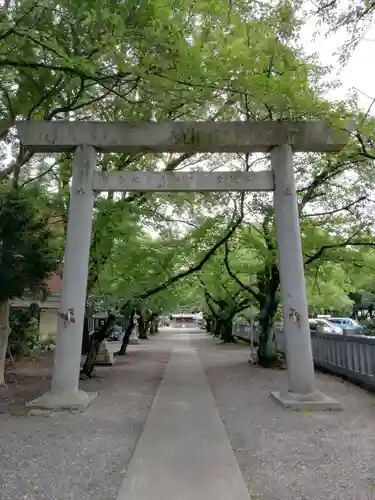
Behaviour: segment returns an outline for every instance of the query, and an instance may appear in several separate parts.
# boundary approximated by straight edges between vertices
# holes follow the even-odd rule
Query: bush
[[[28,354],[38,346],[39,336],[38,317],[41,309],[35,304],[31,304],[28,308],[16,309],[11,310],[9,318],[10,329],[11,331],[9,336],[8,351],[13,357],[20,357]]]
[[[46,278],[57,269],[59,253],[60,251],[53,233],[48,224],[48,220],[35,201],[36,192],[29,190],[6,189],[7,186],[0,186],[0,298],[2,302],[23,296],[26,290],[37,294],[43,289]]]
[[[361,326],[363,326],[364,330],[363,332],[365,335],[374,336],[375,336],[375,321],[373,320],[368,319],[360,322]]]

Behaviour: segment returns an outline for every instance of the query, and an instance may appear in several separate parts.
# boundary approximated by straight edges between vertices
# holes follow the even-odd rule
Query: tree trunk
[[[277,349],[275,334],[272,323],[270,325],[267,320],[260,323],[260,328],[259,344],[257,352],[257,363],[264,367],[273,367],[277,365],[279,360]]]
[[[145,321],[145,326],[146,338],[148,338],[149,333],[150,335],[150,330],[151,324],[150,320],[146,320],[148,321]]]
[[[83,330],[82,344],[81,353],[83,355],[87,355],[89,351],[90,347],[90,338],[89,323],[88,318],[86,315],[84,319]]]
[[[121,347],[119,351],[114,354],[122,356],[127,354],[127,349],[131,335],[135,325],[134,319],[135,315],[135,310],[132,310],[128,321],[126,327]]]
[[[212,318],[204,317],[205,324],[205,328],[208,333],[212,333],[213,329],[212,328]]]
[[[115,323],[116,318],[115,315],[109,315],[103,326],[98,329],[94,331],[90,338],[90,345],[88,353],[84,364],[81,371],[81,375],[85,378],[91,378],[94,369],[95,363],[102,341],[106,339],[108,336],[111,328]]]
[[[148,322],[144,320],[142,314],[139,314],[138,319],[138,335],[140,339],[148,339],[148,334],[147,336],[148,330]]]
[[[9,300],[5,300],[7,301],[0,302],[0,386],[5,386],[5,381],[4,376],[6,355],[8,344],[8,340],[10,331],[9,326],[9,308],[10,310]]]
[[[277,350],[276,339],[273,325],[274,323],[274,318],[277,311],[278,302],[273,294],[269,293],[261,309],[259,317],[260,329],[259,342],[257,354],[257,360],[258,364],[264,367],[273,367],[278,364],[279,358]]]
[[[374,308],[374,304],[372,303],[370,303],[368,307],[368,311],[371,321],[373,318]]]
[[[236,341],[235,337],[233,335],[233,318],[219,321],[220,327],[220,338],[223,342],[228,343],[235,343]]]
[[[273,325],[278,306],[277,293],[280,281],[279,271],[276,264],[272,264],[268,272],[263,273],[265,276],[270,275],[270,278],[266,280],[264,278],[259,281],[259,289],[263,298],[262,302],[260,304],[260,312],[259,317],[260,329],[259,344],[257,354],[257,360],[258,364],[264,367],[275,367],[279,362],[279,358]]]
[[[151,319],[149,323],[150,323],[150,335],[154,335],[158,333],[158,317],[155,313]]]
[[[214,318],[213,325],[213,332],[214,337],[220,337],[221,335],[221,323],[219,319],[218,318]]]
[[[3,11],[8,14],[9,8],[10,10],[11,0],[5,0],[4,3],[3,7]]]

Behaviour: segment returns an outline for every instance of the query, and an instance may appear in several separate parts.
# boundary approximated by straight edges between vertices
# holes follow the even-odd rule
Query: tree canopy
[[[48,218],[43,214],[35,201],[35,197],[40,193],[35,189],[11,189],[5,184],[0,187],[0,280],[2,284],[0,294],[1,302],[17,297],[21,297],[26,291],[38,291],[43,290],[43,286],[47,277],[56,270],[61,255],[60,248],[55,243],[53,232],[48,223]]]
[[[350,314],[356,304],[372,303],[371,277],[374,270],[372,169],[375,156],[375,122],[371,110],[362,110],[354,99],[346,102],[330,102],[325,95],[337,84],[330,81],[328,68],[301,46],[299,37],[305,22],[303,6],[298,0],[281,1],[229,0],[218,3],[191,0],[165,1],[91,1],[7,0],[0,14],[0,83],[1,155],[0,182],[10,204],[21,202],[35,209],[35,217],[25,213],[33,224],[43,225],[37,214],[48,212],[57,252],[61,258],[66,231],[72,163],[72,154],[41,155],[30,153],[19,144],[14,127],[15,120],[121,120],[129,122],[177,120],[328,120],[334,128],[354,121],[347,147],[338,154],[295,154],[295,167],[307,287],[311,314],[329,311]],[[96,195],[88,281],[88,304],[120,308],[131,303],[142,312],[165,313],[180,309],[201,309],[223,339],[230,339],[231,323],[236,316],[259,319],[262,329],[262,349],[259,355],[266,360],[276,353],[271,341],[273,323],[280,315],[279,278],[272,197],[265,193],[177,193],[162,195],[142,192]],[[216,154],[100,154],[97,168],[103,171],[257,170],[270,167],[268,155]],[[338,2],[319,2],[315,14],[328,30],[349,26],[348,39],[373,12],[373,2],[364,2],[359,8],[351,1],[347,11],[340,12]],[[55,265],[49,237],[35,230],[33,238],[45,243],[45,260],[32,269],[41,276]],[[19,280],[7,288],[6,298],[22,295],[24,281]],[[34,266],[31,254],[16,271],[27,277],[26,267]],[[1,262],[9,262],[15,255],[9,249]],[[20,222],[16,234],[22,235]]]

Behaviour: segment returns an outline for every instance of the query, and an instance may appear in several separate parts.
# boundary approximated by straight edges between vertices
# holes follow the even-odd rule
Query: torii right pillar
[[[342,410],[341,404],[337,401],[316,390],[314,368],[308,314],[305,279],[296,189],[293,164],[293,152],[290,145],[283,145],[271,148],[271,162],[274,175],[275,188],[274,193],[274,201],[280,282],[283,311],[285,343],[288,373],[288,390],[284,392],[272,392],[271,396],[284,407],[299,410]]]

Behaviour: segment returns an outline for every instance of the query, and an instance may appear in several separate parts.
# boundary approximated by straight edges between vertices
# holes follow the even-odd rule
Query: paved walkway
[[[221,345],[207,335],[163,331],[160,335],[137,346],[129,346],[130,354],[109,368],[97,368],[100,378],[82,382],[82,389],[99,392],[99,396],[84,413],[37,416],[0,415],[0,500],[161,500],[216,499],[244,500],[249,498],[260,500],[375,500],[375,397],[342,379],[317,373],[318,388],[342,402],[343,412],[326,412],[302,413],[285,410],[275,404],[269,396],[269,391],[286,388],[286,371],[265,370],[248,364],[248,348],[243,345]]]
[[[164,500],[168,499],[181,500],[247,500],[249,496],[241,473],[196,350],[188,346],[188,340],[185,336],[186,347],[173,349],[171,357],[166,369],[164,380],[158,391],[141,438],[137,446],[117,500]]]

